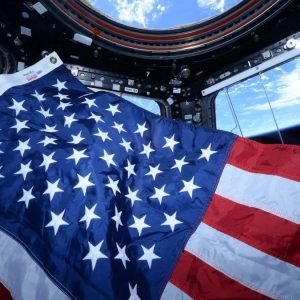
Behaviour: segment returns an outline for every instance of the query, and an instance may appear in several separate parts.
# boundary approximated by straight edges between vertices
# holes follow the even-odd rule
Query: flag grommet
[[[53,65],[54,64],[57,62],[57,58],[53,57],[50,57],[50,61]]]

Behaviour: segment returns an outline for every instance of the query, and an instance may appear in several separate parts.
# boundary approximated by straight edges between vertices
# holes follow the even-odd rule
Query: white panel
[[[81,34],[75,33],[73,39],[74,40],[85,45],[90,46],[91,46],[93,40],[92,39],[92,38],[86,36]]]
[[[33,7],[38,13],[42,15],[43,14],[46,12],[47,12],[47,10],[42,3],[38,2],[34,4]]]
[[[30,38],[32,34],[31,33],[31,29],[23,26],[20,26],[20,31],[22,35],[30,36]]]

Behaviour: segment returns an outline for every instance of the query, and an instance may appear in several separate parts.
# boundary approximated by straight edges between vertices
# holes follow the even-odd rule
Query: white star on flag
[[[44,167],[43,166],[45,167],[45,171],[47,171],[50,165],[51,164],[57,162],[57,161],[51,158],[54,156],[55,152],[53,152],[53,153],[49,155],[43,154],[42,153],[43,157],[43,161],[40,165],[40,167]]]
[[[131,142],[128,142],[122,138],[122,143],[118,143],[125,148],[126,152],[129,152],[129,150],[133,151],[133,150],[131,146]]]
[[[133,287],[132,288],[130,284],[129,283],[130,296],[128,300],[141,300],[137,293],[137,285],[136,285]]]
[[[23,102],[24,104],[25,100],[19,102],[14,99],[12,99],[13,101],[13,105],[7,108],[12,109],[16,111],[16,116],[22,111],[26,111],[28,110],[23,107]]]
[[[46,124],[45,125],[46,128],[41,130],[48,133],[54,133],[59,131],[56,129],[56,127],[57,125],[50,126]]]
[[[113,116],[117,113],[121,113],[118,109],[119,104],[115,105],[113,105],[109,104],[109,108],[106,109],[106,111],[108,111],[112,113],[112,117]]]
[[[58,98],[59,98],[60,101],[65,100],[69,100],[70,99],[69,96],[64,94],[58,93],[59,94],[52,96]]]
[[[120,134],[121,132],[125,132],[127,131],[123,128],[124,124],[120,124],[116,122],[114,122],[114,126],[111,127],[115,128],[118,132]]]
[[[45,98],[44,97],[45,94],[39,94],[35,89],[35,93],[30,95],[34,97],[39,101],[44,101],[47,99]]]
[[[117,242],[116,245],[118,250],[118,254],[113,258],[118,259],[120,259],[121,260],[123,265],[125,269],[127,269],[126,262],[130,260],[126,254],[126,245],[121,248],[118,244]]]
[[[161,259],[161,257],[157,256],[154,252],[155,244],[150,248],[148,249],[142,245],[141,246],[143,250],[144,254],[137,260],[143,260],[147,261],[149,268],[151,269],[153,259]]]
[[[151,142],[150,142],[146,145],[143,144],[143,151],[139,153],[141,154],[145,154],[149,160],[150,154],[151,152],[155,151],[155,150],[151,148]]]
[[[155,194],[149,198],[154,199],[158,199],[159,203],[162,204],[162,201],[163,197],[168,196],[169,196],[169,194],[165,192],[165,189],[166,185],[164,185],[160,188],[156,188],[155,186],[154,190],[155,188]]]
[[[142,136],[140,137],[143,137],[145,131],[149,130],[148,129],[146,126],[146,122],[142,123],[144,124],[137,124],[138,128],[134,133],[138,133]]]
[[[90,210],[86,205],[85,208],[85,215],[81,218],[79,222],[86,222],[86,229],[88,229],[92,220],[95,219],[101,219],[101,217],[95,214],[95,210],[97,205],[96,203]]]
[[[76,135],[71,135],[72,139],[72,141],[68,142],[74,144],[78,144],[83,140],[85,139],[81,136],[82,131],[81,131]]]
[[[58,187],[59,181],[59,179],[56,179],[58,180],[52,183],[51,182],[47,180],[47,188],[45,192],[42,194],[45,195],[49,194],[50,198],[50,201],[52,201],[56,193],[61,192],[63,192],[63,190]]]
[[[137,196],[138,190],[134,191],[133,192],[129,186],[128,188],[128,193],[125,197],[129,199],[130,199],[132,207],[136,201],[143,201]]]
[[[91,260],[92,266],[92,267],[93,272],[96,266],[96,264],[99,258],[100,259],[108,258],[105,254],[100,251],[101,248],[104,241],[103,239],[102,241],[95,246],[88,242],[89,247],[89,251],[87,255],[82,259],[85,260]]]
[[[176,219],[176,215],[177,213],[176,211],[173,215],[169,215],[165,213],[164,214],[164,215],[166,219],[166,221],[160,225],[165,226],[170,226],[170,227],[172,231],[173,232],[174,232],[175,226],[179,224],[182,224],[182,222]]]
[[[30,140],[31,139],[27,139],[27,140],[23,142],[21,141],[19,141],[19,145],[12,151],[20,151],[21,155],[22,156],[23,156],[25,151],[28,150],[32,149],[31,148],[28,144]]]
[[[116,193],[119,192],[120,194],[120,191],[118,187],[119,180],[114,181],[111,177],[108,176],[109,183],[106,184],[106,186],[112,189],[114,196],[116,196]]]
[[[46,145],[53,144],[53,145],[58,144],[54,141],[56,141],[56,139],[46,136],[45,136],[43,140],[39,142],[39,144],[43,144],[43,146],[48,146]]]
[[[218,152],[219,151],[213,151],[211,148],[211,144],[209,144],[209,146],[205,149],[201,149],[201,157],[200,155],[199,159],[205,158],[208,163],[210,159],[210,156]]]
[[[53,117],[53,114],[50,113],[50,109],[46,110],[41,106],[40,110],[37,110],[37,112],[41,113],[45,118],[49,117]]]
[[[87,119],[93,119],[96,123],[99,122],[103,122],[104,124],[103,118],[102,120],[101,116],[94,114],[96,113],[91,112],[91,116]]]
[[[145,174],[148,175],[152,176],[155,181],[157,175],[163,172],[159,169],[160,165],[159,163],[157,166],[153,167],[149,165],[150,171],[147,173]]]
[[[74,189],[78,188],[82,189],[84,196],[86,195],[87,188],[93,186],[94,186],[94,182],[93,184],[90,180],[89,182],[89,179],[91,175],[91,171],[89,174],[85,176],[80,176],[82,175],[77,174],[78,180],[78,182],[76,186],[74,186]]]
[[[138,235],[141,236],[142,230],[146,228],[150,228],[151,226],[145,223],[145,221],[146,215],[142,216],[144,217],[139,218],[133,215],[134,221],[134,223],[128,227],[133,228],[134,228],[138,231]]]
[[[90,109],[92,106],[98,107],[95,103],[96,99],[89,99],[85,97],[85,101],[81,103],[86,104],[87,104]]]
[[[80,159],[84,158],[88,158],[88,156],[83,153],[87,150],[85,149],[81,150],[81,151],[74,149],[73,150],[73,154],[66,158],[69,159],[74,159],[76,166],[80,160]]]
[[[170,169],[174,169],[177,168],[181,174],[182,168],[183,166],[189,163],[185,161],[186,156],[183,157],[183,158],[179,160],[175,159],[175,165]]]
[[[188,192],[188,193],[192,199],[193,190],[194,191],[196,189],[202,188],[201,187],[194,184],[194,177],[189,181],[187,181],[183,180],[184,187],[179,191],[182,192]]]
[[[61,91],[63,89],[69,89],[64,85],[68,82],[66,81],[61,82],[61,81],[57,79],[57,83],[53,85],[51,85],[55,87],[59,90],[57,91]]]
[[[13,126],[9,128],[15,128],[17,131],[17,133],[23,129],[30,128],[25,124],[29,121],[28,120],[22,121],[18,121],[20,120],[16,119],[16,124]]]
[[[104,150],[104,155],[99,158],[103,160],[106,162],[106,163],[109,168],[111,165],[116,166],[115,162],[113,160],[115,154],[109,154],[105,151],[107,150]]]
[[[22,164],[22,162],[20,168],[17,172],[13,173],[17,175],[22,175],[24,180],[26,180],[27,174],[33,170],[29,167],[29,166],[31,162],[30,160],[27,164]]]
[[[18,202],[25,202],[25,205],[27,209],[29,205],[29,202],[35,198],[32,194],[33,187],[29,190],[27,190],[23,189],[23,194],[22,198],[17,201]]]
[[[73,114],[72,114],[69,116],[64,116],[65,120],[64,126],[68,126],[66,127],[70,128],[73,122],[78,121],[78,120],[74,118],[75,114],[74,112]]]
[[[64,210],[59,214],[58,215],[52,212],[51,213],[51,221],[44,227],[53,227],[54,231],[54,235],[56,235],[60,226],[66,225],[70,225],[64,219],[63,221],[63,216],[65,212],[65,210]]]
[[[174,135],[170,138],[165,138],[166,142],[164,146],[162,147],[165,148],[169,147],[172,151],[173,152],[174,152],[174,148],[176,144],[180,144],[179,143],[178,141],[175,141],[175,134],[172,134]]]
[[[58,104],[57,109],[61,109],[60,108],[64,111],[66,107],[72,106],[72,104],[68,102],[63,102],[61,101],[59,105]]]
[[[104,143],[106,140],[113,140],[109,137],[108,132],[105,132],[101,131],[98,127],[98,133],[94,133],[94,135],[100,137]]]
[[[118,231],[119,226],[123,226],[121,219],[122,211],[118,211],[117,206],[115,206],[115,214],[112,218],[112,221],[113,219],[116,223],[116,230]]]
[[[125,168],[127,170],[128,174],[128,178],[132,175],[136,175],[135,171],[134,170],[135,164],[131,164],[131,163],[128,159],[127,162],[127,166],[123,168]]]

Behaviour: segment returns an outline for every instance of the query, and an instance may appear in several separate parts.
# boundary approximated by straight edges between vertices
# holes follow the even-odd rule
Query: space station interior
[[[300,118],[300,0],[0,0],[0,300],[25,299],[113,299],[117,300],[230,299],[300,299]]]
[[[265,143],[300,144],[299,132],[300,96],[299,84],[300,76],[300,25],[299,21],[300,3],[296,0],[235,1],[234,5],[214,16],[191,24],[162,29],[138,27],[122,23],[93,6],[93,1],[40,0],[34,1],[5,0],[1,2],[0,19],[0,73],[12,73],[28,67],[53,51],[57,52],[72,74],[92,90],[105,90],[120,95],[124,98],[153,112],[170,118],[201,126],[213,127],[227,131]]]

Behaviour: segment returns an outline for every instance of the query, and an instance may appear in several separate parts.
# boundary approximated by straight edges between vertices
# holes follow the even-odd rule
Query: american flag
[[[154,115],[110,93],[90,91],[69,73],[57,55],[53,53],[33,66],[13,75],[0,75],[0,280],[3,294],[6,286],[14,299],[205,299],[299,299],[300,291],[300,186],[300,148],[295,146],[264,145],[224,132],[190,125]]]

